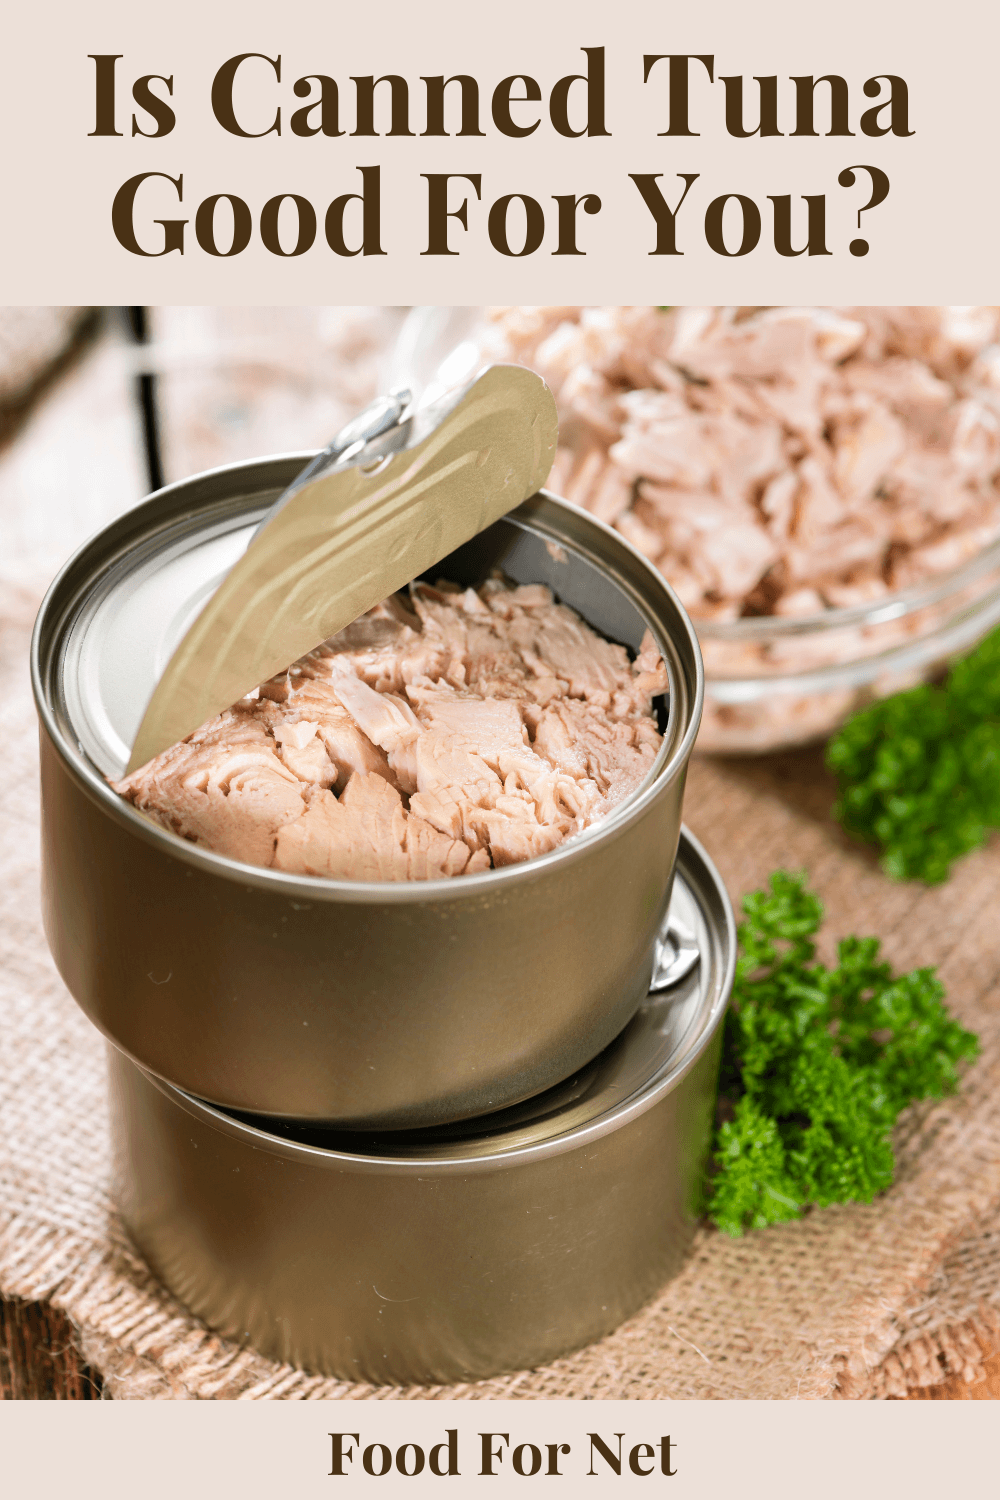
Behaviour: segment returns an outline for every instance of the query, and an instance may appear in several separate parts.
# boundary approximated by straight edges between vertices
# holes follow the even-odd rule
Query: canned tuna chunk
[[[599,635],[540,583],[516,586],[492,577],[478,588],[417,581],[381,604],[114,786],[138,809],[181,836],[231,858],[290,873],[369,881],[446,878],[496,869],[544,854],[601,820],[645,781],[661,745],[653,704],[669,687],[665,666],[648,631],[636,659]]]
[[[489,587],[506,588],[523,613],[544,608],[543,588],[618,652],[613,694],[660,670],[666,683],[657,729],[629,728],[633,764],[614,804],[558,764],[560,715],[574,708],[533,700],[553,757],[542,768],[536,747],[508,743],[502,791],[514,807],[530,773],[551,777],[556,815],[542,836],[495,805],[478,820],[486,864],[463,838],[467,816],[428,796],[411,817],[415,770],[405,700],[392,686],[380,695],[355,672],[355,715],[389,711],[394,722],[365,737],[378,769],[352,765],[334,725],[322,736],[319,707],[288,715],[274,682],[241,710],[244,723],[263,727],[289,810],[255,862],[240,847],[207,847],[195,827],[178,833],[148,795],[132,805],[115,791],[152,687],[182,635],[307,456],[296,455],[239,464],[169,486],[95,537],[67,565],[45,599],[36,628],[32,665],[42,730],[44,901],[49,942],[70,991],[111,1041],[151,1073],[217,1106],[350,1128],[417,1127],[465,1118],[517,1103],[567,1077],[620,1033],[646,993],[674,869],[685,771],[702,705],[701,665],[691,624],[669,588],[624,541],[591,517],[542,491],[441,562],[415,596],[427,610],[453,607],[432,585],[442,577],[488,609]],[[395,797],[389,821],[404,813],[417,827],[404,871],[317,859],[308,819],[353,814],[348,784],[388,767],[375,790]],[[440,716],[440,750],[461,694],[441,692],[428,713]],[[343,652],[331,649],[315,661],[334,665]]]

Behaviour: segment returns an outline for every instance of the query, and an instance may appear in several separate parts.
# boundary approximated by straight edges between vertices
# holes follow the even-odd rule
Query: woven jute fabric
[[[848,932],[879,933],[895,965],[937,964],[957,1015],[982,1036],[983,1051],[957,1098],[911,1110],[899,1130],[897,1183],[877,1202],[809,1212],[801,1221],[731,1240],[711,1229],[700,1230],[686,1267],[655,1301],[601,1343],[540,1369],[458,1387],[397,1389],[352,1386],[272,1363],[209,1332],[158,1285],[129,1244],[109,1199],[104,1043],[66,994],[48,954],[39,918],[36,730],[27,677],[28,632],[37,600],[14,594],[3,601],[0,700],[4,706],[2,938],[0,977],[0,1293],[52,1301],[76,1326],[83,1352],[117,1399],[526,1398],[873,1398],[895,1396],[956,1374],[973,1381],[1000,1341],[1000,928],[997,916],[1000,845],[965,860],[947,885],[934,890],[888,883],[869,854],[846,841],[828,819],[832,790],[816,751],[754,761],[696,762],[689,779],[685,818],[713,855],[735,899],[761,884],[774,867],[806,868],[828,908],[827,941]]]

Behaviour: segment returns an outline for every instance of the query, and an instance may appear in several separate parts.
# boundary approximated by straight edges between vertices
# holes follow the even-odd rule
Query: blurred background
[[[130,308],[4,307],[0,317],[0,589],[38,597],[71,552],[90,535],[161,484],[242,457],[325,446],[341,425],[373,396],[406,309],[350,307],[200,307]]]

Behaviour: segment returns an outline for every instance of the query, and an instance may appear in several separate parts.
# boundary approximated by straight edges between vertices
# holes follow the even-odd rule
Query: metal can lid
[[[538,491],[548,475],[556,451],[558,424],[554,398],[541,378],[521,365],[492,365],[451,396],[428,407],[403,409],[402,393],[378,401],[356,419],[286,489],[252,537],[249,546],[204,603],[163,668],[144,713],[126,770],[131,773],[333,636]]]
[[[243,552],[287,476],[300,470],[306,454],[222,469],[169,487],[85,545],[54,584],[39,616],[35,646],[48,664],[40,669],[39,702],[47,700],[67,730],[66,738],[103,777],[121,777],[149,698],[178,643]],[[479,557],[486,570],[498,564],[517,582],[545,582],[603,635],[638,650],[644,630],[651,629],[665,660],[671,681],[669,725],[654,776],[693,734],[700,712],[700,660],[690,624],[666,587],[644,563],[630,576],[605,564],[600,522],[542,491],[439,565],[443,577],[455,559],[475,569]],[[620,537],[608,533],[616,555],[631,553]],[[669,615],[671,639],[657,618]]]
[[[62,655],[60,682],[66,712],[80,748],[103,775],[113,778],[123,776],[146,705],[172,654],[192,623],[245,550],[268,503],[222,517],[184,517],[165,530],[160,528],[96,572],[68,633]]]

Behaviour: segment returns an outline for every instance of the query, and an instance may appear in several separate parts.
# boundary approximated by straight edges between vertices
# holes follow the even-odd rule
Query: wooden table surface
[[[0,1299],[0,1400],[109,1400],[98,1373],[86,1365],[75,1346],[72,1327],[62,1313],[43,1303]],[[911,1390],[909,1400],[1000,1400],[1000,1353],[986,1361],[987,1379],[973,1386],[954,1379],[937,1386]]]

